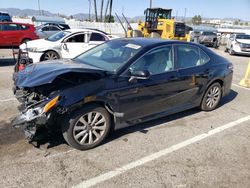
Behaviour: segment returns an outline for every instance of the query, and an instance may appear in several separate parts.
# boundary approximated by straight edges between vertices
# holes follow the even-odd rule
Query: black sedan
[[[222,97],[230,92],[233,72],[233,67],[231,63],[202,45],[184,42],[167,40],[134,38],[135,39],[119,39],[110,41],[96,47],[71,60],[58,60],[40,64],[29,65],[22,71],[14,75],[14,92],[17,98],[22,104],[22,112],[11,123],[16,127],[23,127],[27,137],[30,141],[38,140],[42,129],[46,129],[48,134],[53,136],[54,132],[60,130],[69,145],[80,150],[90,149],[98,145],[107,137],[110,130],[115,130],[192,108],[199,107],[205,111],[210,111],[215,109]]]

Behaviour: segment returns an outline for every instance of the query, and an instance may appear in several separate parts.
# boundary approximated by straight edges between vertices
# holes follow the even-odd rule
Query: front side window
[[[50,31],[60,31],[60,29],[59,28],[54,26],[50,26]]]
[[[142,57],[130,67],[130,71],[134,71],[145,70],[149,71],[151,75],[160,74],[169,71],[173,70],[174,68],[172,48],[172,46],[167,46],[153,50]]]
[[[3,31],[12,31],[19,30],[19,28],[17,24],[3,24],[3,28],[2,26]]]
[[[66,42],[75,43],[84,43],[85,39],[84,41],[85,37],[86,34],[77,34],[79,35],[75,35],[69,38],[68,38]]]
[[[176,45],[176,49],[177,65],[178,68],[186,68],[193,67],[205,64],[206,63],[210,60],[207,54],[202,50],[198,47],[190,45]]]

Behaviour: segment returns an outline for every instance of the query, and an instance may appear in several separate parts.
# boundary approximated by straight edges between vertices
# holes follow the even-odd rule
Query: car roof
[[[190,42],[187,42],[175,40],[169,40],[157,38],[146,38],[139,37],[135,38],[125,38],[113,39],[116,40],[121,40],[130,41],[131,43],[146,47],[147,46],[157,46],[171,44],[190,44]],[[192,44],[194,44],[193,42]]]
[[[93,29],[68,29],[64,31],[69,31],[73,33],[82,32],[94,32],[104,34],[103,32]]]
[[[17,24],[30,26],[34,26],[34,25],[26,23],[14,22],[0,22],[0,24]]]

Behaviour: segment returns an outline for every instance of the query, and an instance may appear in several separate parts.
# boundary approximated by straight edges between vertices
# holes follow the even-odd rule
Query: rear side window
[[[29,26],[24,25],[20,25],[20,28],[23,30],[28,30],[29,28]]]
[[[50,31],[60,31],[60,29],[59,28],[54,26],[50,26]]]
[[[198,47],[190,45],[176,45],[177,63],[177,67],[180,68],[186,68],[193,67],[205,64],[206,63],[210,60],[207,54],[202,50]]]
[[[98,33],[92,33],[90,39],[90,41],[106,41],[106,37]]]

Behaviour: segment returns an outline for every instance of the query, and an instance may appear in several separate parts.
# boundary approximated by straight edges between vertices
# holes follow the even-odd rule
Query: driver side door
[[[141,121],[145,118],[149,118],[158,114],[163,113],[175,107],[178,103],[178,73],[175,68],[173,57],[173,49],[172,45],[168,45],[154,50],[146,54],[129,67],[127,71],[127,76],[119,78],[119,85],[123,85],[125,86],[120,88],[118,95],[120,107],[120,111],[124,114],[122,121],[131,124],[137,123]],[[129,82],[129,74],[133,74],[133,71],[137,71],[139,70],[148,71],[151,75],[147,78],[136,78],[136,82]],[[165,53],[165,56],[162,56],[162,53]]]

